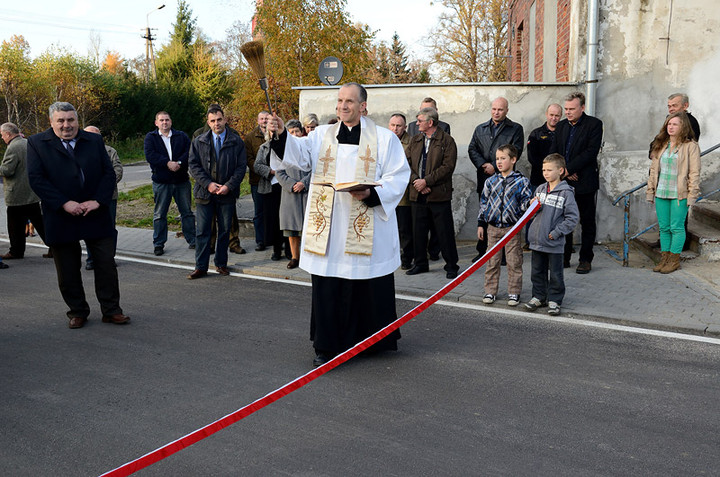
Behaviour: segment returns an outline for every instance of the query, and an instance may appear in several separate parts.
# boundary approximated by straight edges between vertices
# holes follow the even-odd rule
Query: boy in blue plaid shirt
[[[498,148],[496,154],[496,167],[499,172],[486,180],[481,197],[478,219],[478,239],[482,240],[484,236],[483,224],[487,224],[488,250],[500,241],[511,227],[516,224],[528,207],[532,196],[529,179],[513,169],[518,158],[518,151],[515,146],[508,144]],[[521,234],[516,234],[504,247],[507,262],[508,280],[508,306],[515,306],[519,305],[522,286],[522,270],[523,258]],[[495,302],[498,291],[502,253],[497,253],[486,263],[484,304],[491,304]]]

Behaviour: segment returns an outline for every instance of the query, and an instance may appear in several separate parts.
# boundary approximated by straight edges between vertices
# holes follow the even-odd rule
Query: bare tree
[[[443,0],[442,4],[447,10],[440,15],[438,23],[433,32],[431,48],[433,59],[442,77],[450,81],[474,82],[487,81],[502,81],[506,79],[506,65],[507,35],[508,12],[510,0]]]

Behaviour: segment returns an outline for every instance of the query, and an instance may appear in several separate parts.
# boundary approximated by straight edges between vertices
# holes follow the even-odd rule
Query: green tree
[[[5,103],[5,116],[7,120],[16,124],[22,126],[24,119],[27,115],[27,111],[22,110],[21,105],[26,94],[29,81],[32,76],[32,65],[29,57],[30,47],[23,36],[13,35],[9,41],[3,41],[0,47],[0,90],[3,95]]]
[[[171,30],[170,42],[179,44],[186,48],[190,47],[194,42],[196,31],[196,20],[192,14],[192,10],[185,0],[178,0],[178,8],[176,16],[176,22],[172,24],[173,29]]]
[[[392,38],[392,43],[389,49],[389,66],[390,74],[393,83],[407,83],[410,79],[412,74],[408,67],[408,59],[405,45],[400,41],[400,37],[396,31]]]

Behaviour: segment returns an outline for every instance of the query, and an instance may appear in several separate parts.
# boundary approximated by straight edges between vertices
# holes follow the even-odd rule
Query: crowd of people
[[[206,277],[213,253],[216,273],[228,276],[228,252],[246,253],[240,245],[236,202],[244,176],[248,174],[254,209],[255,251],[272,248],[271,260],[288,259],[287,268],[301,267],[312,275],[311,332],[318,366],[395,319],[394,271],[400,266],[408,276],[429,272],[429,261],[443,259],[447,279],[457,278],[459,268],[452,209],[453,175],[457,160],[457,147],[448,123],[441,121],[436,100],[424,97],[412,123],[401,113],[392,114],[387,128],[377,126],[367,115],[367,92],[359,83],[348,83],[339,89],[335,119],[322,126],[315,114],[287,121],[261,110],[255,128],[243,136],[229,126],[221,105],[209,105],[205,125],[190,136],[173,128],[170,113],[159,110],[144,142],[145,157],[151,167],[154,202],[152,251],[162,256],[168,236],[167,215],[173,199],[180,213],[183,237],[195,254],[195,268],[188,279]],[[500,96],[491,103],[491,118],[475,127],[467,152],[476,170],[479,202],[476,261],[515,225],[533,200],[542,204],[532,223],[486,263],[483,303],[493,304],[497,299],[501,266],[507,265],[509,307],[521,303],[523,248],[532,250],[532,296],[524,306],[531,311],[547,305],[549,314],[559,314],[565,291],[563,269],[569,267],[573,249],[573,229],[582,226],[577,273],[591,272],[596,231],[596,203],[599,186],[598,155],[602,144],[603,122],[585,113],[585,96],[578,91],[545,108],[546,121],[525,137],[522,125],[508,118],[509,102]],[[74,106],[59,101],[49,108],[51,128],[26,140],[15,125],[7,122],[0,127],[7,148],[0,170],[4,179],[10,249],[1,259],[21,259],[25,252],[25,225],[32,224],[49,249],[45,257],[54,258],[61,295],[68,306],[69,328],[82,328],[89,315],[80,273],[81,240],[85,242],[88,254],[86,269],[93,270],[104,323],[127,324],[130,320],[121,309],[115,261],[117,188],[123,170],[115,150],[104,144],[97,127],[80,128]],[[663,260],[654,271],[669,273],[679,268],[679,254],[684,244],[687,210],[699,196],[699,125],[688,111],[688,96],[675,94],[668,99],[668,118],[650,146],[650,168],[647,197],[656,204]],[[383,339],[373,350],[397,349],[398,331]],[[516,167],[525,147],[530,168],[528,179]],[[192,195],[190,175],[195,183]]]

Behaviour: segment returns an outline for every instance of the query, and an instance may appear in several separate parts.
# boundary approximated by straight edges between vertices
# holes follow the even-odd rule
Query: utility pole
[[[154,52],[152,43],[155,38],[152,33],[152,30],[157,30],[157,29],[149,27],[149,15],[152,13],[165,7],[165,3],[147,13],[146,18],[146,24],[145,35],[141,37],[146,40],[146,80],[150,81],[151,78],[154,82],[157,79]]]

